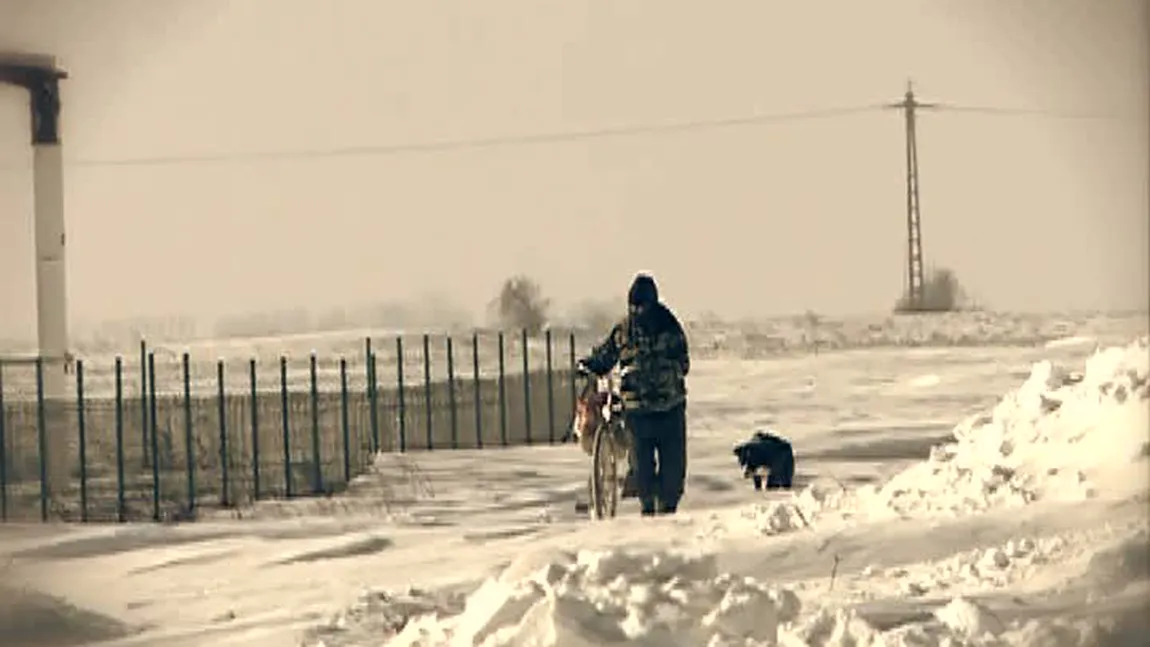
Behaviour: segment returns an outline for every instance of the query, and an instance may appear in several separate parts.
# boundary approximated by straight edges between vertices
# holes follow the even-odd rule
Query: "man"
[[[631,466],[628,476],[632,477],[643,516],[675,513],[684,491],[687,465],[686,429],[686,378],[690,367],[687,339],[679,320],[659,299],[657,287],[652,276],[640,274],[633,280],[628,297],[628,315],[612,329],[607,337],[581,364],[584,370],[599,376],[607,375],[617,363],[621,372],[620,389],[625,425],[632,435]]]
[[[768,470],[766,485],[768,490],[783,489],[791,489],[794,475],[794,456],[791,443],[785,439],[770,433],[760,431],[754,433],[751,439],[734,447],[734,453],[744,472],[744,478],[748,477],[752,478],[754,489],[759,490],[763,489],[762,470]]]

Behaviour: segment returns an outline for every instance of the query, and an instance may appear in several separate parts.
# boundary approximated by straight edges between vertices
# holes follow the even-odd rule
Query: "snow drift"
[[[803,529],[815,522],[966,514],[1042,501],[1075,501],[1093,498],[1121,498],[1146,491],[1150,434],[1150,340],[1143,338],[1128,345],[1098,351],[1087,360],[1084,372],[1077,372],[1045,360],[1034,365],[1028,379],[988,411],[968,418],[953,429],[954,442],[935,447],[925,461],[912,465],[883,484],[864,486],[856,490],[832,490],[811,486],[787,501],[748,506],[721,525],[727,529],[740,528],[767,535]]]
[[[497,576],[489,579],[461,603],[442,607],[397,596],[371,640],[357,644],[381,644],[387,647],[599,647],[609,645],[664,647],[889,647],[1048,645],[1052,647],[1079,647],[1126,644],[1124,635],[1141,635],[1146,625],[1135,620],[1090,619],[1006,620],[971,597],[958,594],[925,605],[891,626],[878,627],[853,608],[813,602],[808,610],[793,590],[717,570],[713,555],[677,551],[613,550],[526,556]],[[1042,552],[1041,547],[1023,542],[1011,555],[1017,560]],[[1008,566],[983,555],[981,569],[998,570]],[[976,554],[952,560],[971,571]],[[340,644],[334,635],[331,641],[318,644]],[[985,555],[1002,555],[995,548]]]
[[[621,551],[587,551],[558,555],[525,574],[529,560],[511,565],[497,578],[490,579],[469,597],[463,613],[444,621],[432,615],[411,621],[387,646],[477,645],[494,646],[564,645],[573,647],[618,644],[659,646],[771,644],[776,641],[779,622],[793,620],[799,609],[798,599],[789,591],[773,588],[752,579],[717,572],[714,556],[667,552]]]
[[[1004,645],[1027,644],[1074,645],[1108,644],[1098,623],[1057,620],[1007,622],[956,589],[965,581],[996,584],[1025,579],[1060,550],[1062,540],[1020,538],[927,566],[934,581],[953,580],[955,587],[940,587],[931,611],[896,626],[877,628],[855,609],[839,604],[800,597],[790,588],[718,571],[715,557],[702,552],[626,549],[524,555],[453,607],[416,605],[408,616],[394,620],[383,644],[392,647],[588,647],[611,644],[706,647],[775,645],[792,646]],[[929,456],[880,485],[826,492],[810,487],[786,501],[740,508],[717,516],[707,539],[804,531],[823,523],[854,523],[900,517],[955,516],[1046,501],[1076,501],[1098,497],[1124,498],[1145,493],[1150,413],[1150,344],[1145,340],[1095,353],[1080,374],[1045,361],[1036,364],[1027,380],[988,411],[965,420],[954,429],[954,442],[934,448]],[[1128,540],[1113,551],[1109,573],[1147,567],[1132,558]],[[1111,536],[1105,533],[1088,541],[1093,545]],[[923,592],[906,591],[900,597],[920,597]],[[891,576],[886,581],[913,581]]]
[[[861,490],[860,495],[874,505],[906,516],[924,512],[964,513],[1043,500],[1078,500],[1100,496],[1120,496],[1146,489],[1146,463],[1150,425],[1150,348],[1145,338],[1125,347],[1114,347],[1098,352],[1087,361],[1084,373],[1077,373],[1047,361],[1036,364],[1024,385],[1004,397],[990,412],[969,418],[954,429],[955,442],[934,449],[927,461],[913,466],[878,488]]]
[[[816,608],[805,614],[798,596],[788,589],[773,587],[752,578],[717,572],[714,557],[680,552],[618,550],[559,555],[525,573],[525,565],[539,561],[527,559],[509,567],[499,577],[489,579],[467,599],[463,612],[446,618],[432,612],[412,619],[384,645],[390,647],[599,647],[607,645],[631,645],[653,647],[746,647],[875,646],[891,647],[951,644],[994,645],[1020,631],[1034,631],[1030,626],[1007,626],[989,610],[970,600],[958,596],[924,618],[885,630],[877,629],[852,609]]]

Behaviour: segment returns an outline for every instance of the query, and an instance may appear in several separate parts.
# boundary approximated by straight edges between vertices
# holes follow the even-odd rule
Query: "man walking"
[[[624,422],[632,437],[631,464],[627,480],[633,480],[643,516],[675,513],[684,492],[687,466],[686,419],[686,378],[690,368],[688,345],[685,333],[678,319],[659,299],[656,283],[650,275],[638,274],[629,289],[627,316],[613,327],[605,340],[580,363],[584,370],[599,376],[608,374],[617,363],[621,367],[620,394],[623,402]]]

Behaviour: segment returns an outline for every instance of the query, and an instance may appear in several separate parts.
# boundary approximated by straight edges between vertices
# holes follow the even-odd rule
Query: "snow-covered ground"
[[[1042,347],[1048,344],[1076,346],[1117,343],[1145,333],[1150,325],[1147,313],[1095,313],[1031,314],[996,312],[958,312],[921,315],[884,315],[840,317],[796,316],[734,321],[685,319],[694,360],[756,360],[863,349],[926,348]],[[258,382],[263,389],[277,389],[280,383],[280,357],[287,359],[289,389],[309,389],[309,355],[316,354],[320,390],[339,389],[339,357],[349,360],[349,389],[361,391],[367,382],[363,362],[366,338],[371,337],[377,358],[377,384],[388,386],[396,384],[396,335],[404,336],[403,367],[408,378],[423,375],[422,332],[364,328],[279,336],[182,340],[149,339],[148,349],[155,354],[157,392],[181,393],[183,388],[181,354],[190,354],[190,386],[193,394],[214,395],[217,387],[216,361],[225,361],[227,389],[246,394],[249,388],[248,361],[257,360]],[[140,391],[139,339],[124,339],[113,345],[87,343],[78,337],[74,354],[85,364],[85,388],[88,399],[113,397],[115,357],[122,356],[125,392],[131,395]],[[5,397],[11,400],[35,398],[35,371],[27,359],[35,353],[32,344],[6,345],[0,339],[0,357],[25,357],[25,362],[4,366]],[[466,380],[472,375],[472,330],[457,330],[453,331],[455,375]],[[480,375],[492,379],[499,371],[496,331],[478,332]],[[433,381],[445,380],[448,365],[445,332],[430,332],[429,355]],[[521,373],[523,365],[522,339],[513,331],[505,337],[504,370],[509,374]],[[553,368],[564,369],[569,361],[569,330],[556,329],[552,342]],[[528,367],[533,371],[545,371],[547,354],[544,338],[528,340]],[[576,330],[577,353],[583,353],[603,331]]]
[[[1150,349],[1145,339],[1095,354],[1091,340],[1071,339],[1032,348],[985,347],[860,350],[766,360],[700,360],[690,378],[690,480],[679,516],[640,520],[631,501],[616,520],[595,523],[575,516],[572,503],[585,482],[587,458],[574,446],[384,456],[339,499],[263,503],[239,515],[182,526],[84,527],[0,526],[0,626],[8,646],[48,626],[53,639],[30,644],[80,644],[80,638],[102,636],[114,645],[559,645],[565,647],[611,645],[1127,645],[1150,636],[1147,443],[1150,438]],[[799,488],[793,493],[756,494],[741,476],[730,447],[765,425],[792,439],[797,447]]]

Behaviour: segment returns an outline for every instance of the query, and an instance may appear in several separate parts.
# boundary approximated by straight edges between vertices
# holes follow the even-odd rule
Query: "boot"
[[[658,505],[658,501],[654,498],[649,499],[640,499],[640,512],[642,517],[651,517],[655,516]]]

